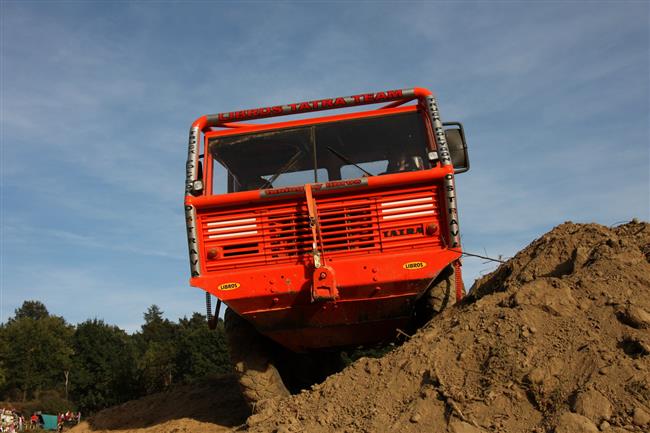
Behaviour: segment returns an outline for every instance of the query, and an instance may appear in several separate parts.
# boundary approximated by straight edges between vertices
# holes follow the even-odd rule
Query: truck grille
[[[438,236],[426,236],[426,225],[432,223],[440,226],[438,192],[434,185],[395,192],[388,191],[377,193],[351,195],[344,197],[316,197],[321,237],[319,241],[325,257],[362,254],[394,250],[406,250],[425,246],[432,247],[441,244]],[[312,239],[307,207],[304,199],[297,203],[265,203],[245,211],[211,210],[199,211],[199,236],[204,243],[206,250],[217,249],[221,254],[217,259],[206,261],[206,271],[217,270],[227,267],[244,267],[278,263],[306,263],[311,261]]]

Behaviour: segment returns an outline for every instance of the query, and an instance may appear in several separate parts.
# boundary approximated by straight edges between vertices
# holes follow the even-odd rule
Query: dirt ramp
[[[535,432],[650,431],[650,228],[647,223],[633,222],[614,228],[591,224],[562,224],[534,242],[497,270],[476,283],[471,297],[462,304],[446,312],[415,335],[406,343],[381,359],[362,359],[310,390],[262,409],[248,420],[249,432],[447,432],[464,433],[487,432]]]
[[[101,411],[93,417],[70,430],[73,433],[121,432],[129,433],[179,433],[183,432],[212,433],[230,431],[232,427],[243,424],[249,412],[241,397],[236,379],[230,375],[207,380],[201,384],[182,386],[169,391],[152,395]]]

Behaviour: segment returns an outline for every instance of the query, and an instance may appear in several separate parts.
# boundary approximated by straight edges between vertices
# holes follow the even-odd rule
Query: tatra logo
[[[355,95],[348,97],[340,97],[308,101],[278,106],[262,107],[253,109],[222,113],[217,114],[219,122],[236,121],[259,117],[267,117],[285,114],[292,114],[325,109],[341,107],[362,104],[374,103],[401,98],[403,94],[402,90],[389,90],[374,93]]]
[[[225,283],[218,286],[218,290],[232,290],[236,289],[240,287],[240,284],[236,282],[232,282],[230,283]]]
[[[418,261],[414,262],[409,262],[404,264],[403,267],[404,269],[408,270],[421,269],[427,266],[426,262],[421,261]]]
[[[383,234],[384,238],[390,237],[410,235],[420,234],[424,234],[423,228],[420,224],[420,226],[397,229],[393,229],[384,231]]]

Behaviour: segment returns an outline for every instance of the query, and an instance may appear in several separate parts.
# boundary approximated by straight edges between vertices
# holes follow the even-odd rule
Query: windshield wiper
[[[298,161],[303,154],[303,150],[299,150],[285,165],[281,167],[279,171],[273,175],[270,179],[266,180],[264,184],[260,189],[264,189],[270,186],[272,187],[273,182],[281,175],[285,173],[293,167]]]
[[[354,166],[365,173],[366,175],[370,176],[374,176],[373,174],[367,171],[361,167],[357,164],[351,161],[349,158],[335,150],[332,147],[328,146],[327,149],[343,161]]]

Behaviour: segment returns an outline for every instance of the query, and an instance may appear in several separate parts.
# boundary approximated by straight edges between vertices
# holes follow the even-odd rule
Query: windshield
[[[228,173],[228,192],[242,191],[354,178],[425,169],[429,168],[424,124],[418,111],[392,115],[348,120],[304,126],[295,128],[210,138],[209,148],[215,163],[215,178],[223,180],[226,176],[218,176],[219,169]],[[215,184],[213,190],[225,192],[226,188]]]

